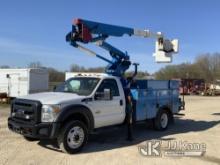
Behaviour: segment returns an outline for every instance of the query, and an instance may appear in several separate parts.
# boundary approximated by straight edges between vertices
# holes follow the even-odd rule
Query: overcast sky
[[[40,61],[43,65],[53,67],[60,70],[68,70],[71,64],[76,64],[88,67],[105,66],[106,63],[98,59],[86,55],[65,42],[65,36],[71,29],[72,20],[75,18],[80,18],[112,24],[143,29],[149,29],[153,31],[161,31],[169,38],[178,38],[180,42],[180,53],[174,57],[173,62],[175,64],[186,62],[192,62],[198,54],[220,52],[220,1],[216,0],[159,0],[91,0],[68,0],[19,0],[15,1],[9,0],[1,0],[0,11],[0,65],[8,65],[12,67],[26,67],[28,63],[35,61]],[[123,37],[121,38],[111,38],[109,42],[130,54],[132,61],[140,63],[140,69],[146,71],[153,73],[165,64],[156,64],[152,55],[154,51],[154,40],[134,37]],[[100,54],[109,57],[104,51],[94,48]]]

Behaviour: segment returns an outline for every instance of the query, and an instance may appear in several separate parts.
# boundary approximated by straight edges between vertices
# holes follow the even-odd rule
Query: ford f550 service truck
[[[177,52],[177,41],[165,40],[163,35],[159,33],[154,34],[147,30],[138,30],[124,27],[105,24],[78,19],[75,21],[71,32],[67,34],[66,39],[71,45],[99,58],[109,63],[106,69],[106,74],[90,73],[82,73],[76,74],[57,87],[54,92],[38,93],[16,98],[11,105],[11,114],[8,120],[8,127],[13,131],[21,134],[28,139],[36,138],[39,139],[45,138],[50,139],[56,139],[61,149],[66,152],[73,153],[80,151],[87,141],[90,133],[95,129],[116,125],[123,124],[126,117],[126,106],[124,89],[127,88],[129,83],[125,83],[124,74],[131,64],[128,54],[121,51],[104,41],[109,36],[121,36],[124,34],[147,37],[157,37],[155,57],[157,62],[169,62],[172,58],[172,53]],[[149,118],[153,120],[155,128],[159,130],[165,130],[170,122],[173,118],[173,114],[177,113],[183,108],[183,104],[179,97],[179,86],[178,81],[172,80],[163,81],[161,80],[135,80],[134,78],[137,72],[137,64],[135,64],[135,73],[132,79],[136,81],[134,86],[129,85],[135,101],[133,115],[135,121],[147,121]],[[99,46],[107,50],[112,57],[112,61],[105,58],[78,44],[77,41],[86,44],[91,42],[95,42]]]

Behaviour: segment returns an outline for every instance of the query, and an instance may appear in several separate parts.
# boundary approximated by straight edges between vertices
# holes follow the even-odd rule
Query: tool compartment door
[[[180,105],[179,98],[179,82],[175,80],[171,80],[173,81],[170,81],[171,98],[172,102],[172,109],[171,109],[173,113],[177,113],[179,110],[179,103]]]
[[[156,91],[149,89],[140,89],[138,93],[139,93],[139,95],[136,106],[136,120],[138,121],[145,120],[151,118],[153,118],[156,114]]]

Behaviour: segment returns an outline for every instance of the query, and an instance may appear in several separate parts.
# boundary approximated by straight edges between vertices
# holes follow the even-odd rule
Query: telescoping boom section
[[[155,61],[159,63],[172,62],[172,55],[178,52],[178,40],[171,40],[165,39],[163,34],[160,32],[154,33],[149,30],[143,30],[135,29],[127,27],[113,25],[96,22],[80,19],[75,19],[73,22],[72,29],[66,36],[66,41],[70,43],[73,46],[89,54],[97,57],[105,61],[110,64],[106,68],[106,73],[116,76],[122,76],[127,69],[129,68],[132,63],[130,60],[130,56],[125,52],[118,49],[106,42],[106,39],[111,36],[116,37],[121,37],[125,35],[149,38],[156,38],[155,47],[155,51],[152,55],[155,57]],[[82,44],[87,44],[89,43],[93,43],[109,52],[109,53],[112,58],[111,60],[108,59],[81,45]]]

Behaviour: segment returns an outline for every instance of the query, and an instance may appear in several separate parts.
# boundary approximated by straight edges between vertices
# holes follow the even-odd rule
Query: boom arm
[[[129,56],[125,51],[125,53],[114,47],[105,41],[109,36],[122,37],[120,36],[126,35],[131,36],[152,37],[157,39],[156,44],[156,50],[154,54],[156,62],[171,62],[172,58],[172,53],[177,53],[178,49],[178,41],[176,40],[171,41],[164,39],[163,35],[159,32],[157,33],[153,33],[148,30],[141,30],[125,27],[106,24],[79,19],[75,19],[72,27],[72,31],[66,35],[66,41],[70,43],[73,46],[82,50],[103,60],[109,63],[106,69],[106,73],[117,76],[121,76],[129,67],[131,63]],[[108,51],[112,58],[112,60],[109,60],[82,46],[78,44],[79,42],[85,44],[90,43],[94,43],[98,46]]]

